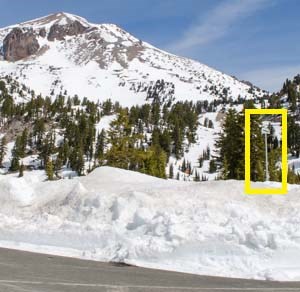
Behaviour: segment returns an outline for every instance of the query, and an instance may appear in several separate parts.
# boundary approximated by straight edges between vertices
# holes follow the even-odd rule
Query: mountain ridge
[[[262,96],[265,92],[254,86],[247,84],[197,61],[171,54],[140,40],[114,24],[94,24],[81,17],[64,12],[60,12],[0,29],[0,45],[1,49],[0,64],[0,75],[10,75],[44,95],[51,95],[55,96],[66,90],[71,95],[87,96],[92,99],[101,101],[109,98],[128,106],[144,103],[158,80],[164,80],[164,85],[160,92],[153,93],[163,99],[180,100],[210,100],[222,98],[228,99],[247,98]]]

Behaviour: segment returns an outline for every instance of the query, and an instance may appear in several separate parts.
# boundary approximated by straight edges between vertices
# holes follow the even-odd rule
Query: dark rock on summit
[[[85,32],[87,28],[83,26],[80,22],[77,20],[65,25],[55,24],[50,28],[50,31],[48,35],[48,39],[49,41],[60,40],[64,40],[65,36],[73,36],[84,33]]]
[[[47,29],[43,28],[41,30],[40,28],[39,35],[40,36],[42,37],[45,38],[47,33],[46,34],[46,30]]]

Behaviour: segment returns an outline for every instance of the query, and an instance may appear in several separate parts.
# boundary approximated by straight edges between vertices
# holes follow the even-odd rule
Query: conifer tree
[[[262,126],[261,117],[258,115],[251,115],[250,138],[250,176],[252,181],[261,181],[265,180],[264,167],[264,154],[264,141],[263,136],[261,132],[261,124]]]
[[[85,162],[84,155],[82,147],[79,147],[78,152],[78,159],[77,163],[76,170],[77,171],[79,176],[80,176],[84,175],[85,167]]]
[[[204,119],[204,127],[206,127],[207,129],[209,120],[207,117]]]
[[[25,157],[26,145],[27,147],[28,133],[27,128],[25,128],[22,133],[21,138],[20,136],[19,146],[20,150],[19,148],[19,153],[20,157]]]
[[[43,119],[37,119],[34,124],[33,131],[33,135],[35,138],[35,143],[37,147],[38,151],[39,150],[42,143],[43,135],[45,131],[45,123]]]
[[[187,168],[186,165],[186,161],[184,157],[183,162],[181,167],[181,171],[185,173]]]
[[[147,157],[144,162],[145,164],[145,173],[154,176],[161,178],[166,178],[166,169],[165,171],[167,157],[165,152],[158,146],[153,146],[148,150]]]
[[[281,153],[281,149],[272,149],[268,154],[269,169],[270,181],[279,181],[279,172],[282,170],[278,169],[278,168],[276,164],[280,159]]]
[[[217,140],[216,145],[217,149],[219,149],[219,154],[218,159],[222,164],[224,169],[222,174],[224,179],[244,179],[244,137],[242,119],[240,115],[235,111],[237,110],[230,109],[226,115],[222,133],[220,134],[220,138]]]
[[[174,147],[174,152],[176,159],[179,159],[181,156],[183,152],[183,146],[182,148],[183,138],[183,134],[181,129],[179,125],[179,121],[177,120],[176,119],[175,126],[173,131],[173,135]]]
[[[200,168],[204,167],[203,166],[203,164],[204,160],[202,155],[200,155],[198,159],[199,167]]]
[[[207,146],[206,153],[206,160],[210,160],[210,148],[211,147]]]
[[[295,173],[296,172],[292,169],[288,168],[287,182],[290,184],[300,184],[300,175]],[[281,177],[280,180],[281,182]]]
[[[7,149],[6,144],[6,140],[5,136],[1,139],[0,144],[0,168],[4,167],[3,166],[3,161],[6,154]]]
[[[169,132],[166,128],[161,134],[159,138],[159,143],[163,150],[164,150],[168,157],[170,156],[171,148],[171,137]]]
[[[7,95],[4,97],[4,101],[2,103],[1,112],[3,116],[3,117],[7,118],[7,119],[12,117],[14,113],[15,109],[14,101],[12,97],[13,96]]]
[[[221,178],[225,180],[228,179],[229,175],[229,168],[228,163],[226,158],[224,158],[223,161],[223,166],[221,174]]]
[[[42,138],[40,149],[40,157],[42,160],[42,165],[44,168],[50,155],[54,153],[55,145],[55,136],[53,132],[49,132],[43,140]]]
[[[194,180],[195,182],[199,182],[200,180],[200,176],[197,170],[195,172],[195,176]]]
[[[15,144],[12,150],[12,157],[10,169],[12,171],[18,171],[20,166],[19,162],[20,158],[20,136],[18,136],[16,140]]]
[[[288,87],[288,100],[290,107],[289,107],[292,112],[295,112],[297,108],[297,97],[296,92],[293,86],[293,84],[290,84]]]
[[[62,159],[60,155],[58,155],[55,161],[54,167],[55,173],[55,175],[58,179],[59,177],[59,172],[61,169],[63,165],[63,163]]]
[[[172,162],[169,167],[169,178],[172,179],[174,178],[174,167]]]
[[[72,169],[73,170],[77,172],[79,176],[83,175],[84,173],[85,160],[84,157],[83,149],[82,145],[79,145],[75,147],[71,151],[69,159],[70,161],[70,165]]]
[[[291,151],[292,155],[296,155],[299,156],[300,148],[300,128],[299,124],[296,123],[296,120],[294,116],[290,115],[288,117],[288,131],[287,135],[288,135],[287,139],[289,150]]]
[[[211,161],[210,159],[209,168],[209,173],[213,173],[216,172],[217,169],[216,164],[214,159],[212,159]]]
[[[19,177],[23,177],[24,173],[24,169],[25,169],[23,162],[22,162],[19,168]]]
[[[98,136],[96,145],[95,158],[101,166],[103,164],[104,158],[104,153],[106,145],[106,133],[104,129],[103,128]]]
[[[53,164],[52,159],[51,160],[48,156],[47,160],[46,165],[45,171],[46,170],[47,179],[51,181],[54,179],[54,168]]]
[[[64,143],[63,144],[60,149],[59,155],[60,155],[62,159],[63,165],[67,164],[70,154],[70,148],[68,143],[66,142]]]
[[[187,170],[186,171],[188,175],[191,175],[192,171],[191,163],[189,161],[187,164]]]

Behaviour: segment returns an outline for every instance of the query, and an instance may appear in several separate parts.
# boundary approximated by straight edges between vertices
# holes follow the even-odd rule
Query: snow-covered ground
[[[290,186],[289,194],[285,196],[248,196],[243,193],[244,186],[242,181],[183,182],[159,179],[133,172],[106,167],[97,169],[85,177],[49,182],[45,182],[44,172],[40,171],[25,172],[25,177],[19,178],[13,174],[0,176],[0,246],[105,261],[120,261],[146,267],[157,268],[209,275],[264,279],[289,280],[300,280],[300,186]]]
[[[221,124],[223,116],[221,113],[213,112],[206,112],[208,113],[201,114],[199,118],[199,125],[196,134],[196,143],[188,145],[186,140],[186,148],[181,159],[177,160],[174,156],[171,156],[168,163],[166,171],[169,172],[169,166],[172,164],[174,168],[174,178],[177,178],[177,174],[179,171],[179,180],[185,180],[190,181],[194,179],[196,171],[199,174],[200,178],[205,178],[208,180],[215,180],[218,176],[219,172],[209,173],[209,166],[210,160],[203,161],[203,166],[199,168],[199,158],[209,147],[211,155],[210,159],[217,154],[215,151],[216,149],[215,144],[218,137],[221,132]],[[180,171],[184,160],[189,163],[191,163],[192,170],[192,174],[190,176]],[[209,128],[204,126],[204,122],[205,118],[213,122],[213,128]]]
[[[295,171],[293,172],[300,174],[300,158],[298,158],[290,156],[288,160],[288,165],[290,168],[291,169]]]

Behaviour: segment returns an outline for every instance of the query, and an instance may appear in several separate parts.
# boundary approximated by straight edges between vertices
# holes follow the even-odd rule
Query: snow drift
[[[119,261],[146,267],[157,268],[209,275],[264,279],[289,280],[300,280],[300,186],[291,186],[288,196],[247,196],[243,194],[243,181],[215,181],[199,183],[192,183],[162,180],[137,173],[102,166],[85,177],[46,183],[43,172],[37,171],[25,173],[24,178],[19,178],[15,175],[0,176],[0,246],[103,261]]]

